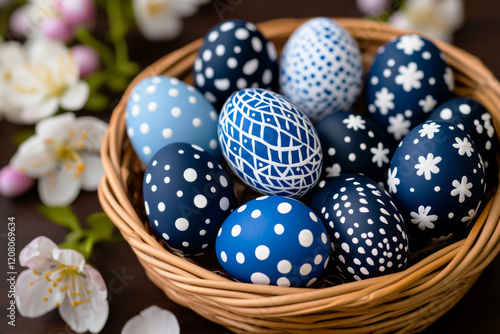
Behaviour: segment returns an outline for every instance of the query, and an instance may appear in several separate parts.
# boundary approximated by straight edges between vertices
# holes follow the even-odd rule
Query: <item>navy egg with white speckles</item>
[[[224,220],[232,211],[236,207],[237,203],[232,184],[228,175],[213,156],[198,146],[184,143],[174,143],[164,147],[155,154],[147,166],[143,183],[143,193],[146,212],[149,222],[158,235],[168,246],[181,252],[186,255],[192,255],[201,254],[212,248],[217,231]]]
[[[316,121],[329,114],[341,110],[349,110],[354,103],[362,88],[362,59],[360,51],[355,40],[348,31],[331,18],[319,17],[308,20],[302,24],[290,37],[285,45],[281,56],[280,71],[280,86],[283,94],[299,106],[312,120]]]
[[[324,154],[324,166],[326,174],[330,176],[336,176],[342,173],[360,173],[369,177],[377,181],[384,181],[384,175],[386,174],[393,151],[391,142],[383,130],[379,128],[377,124],[370,119],[356,113],[344,111],[340,111],[329,115],[324,118],[316,124],[316,128],[322,147]]]
[[[474,142],[484,162],[488,182],[496,184],[498,176],[498,165],[496,159],[496,154],[499,146],[498,139],[492,119],[485,107],[475,100],[468,98],[454,98],[438,106],[427,119],[430,121],[444,121],[455,125],[469,134]]]
[[[329,240],[326,229],[313,211],[302,203],[289,198],[278,196],[266,196],[252,200],[241,206],[226,219],[220,229],[216,241],[216,253],[221,266],[232,276],[239,281],[258,284],[299,287],[304,286],[309,286],[315,283],[326,267],[329,259]]]
[[[313,187],[319,178],[323,159],[320,141],[310,119],[292,103],[281,95],[268,90],[248,88],[234,93],[226,102],[219,117],[219,139],[224,156],[232,169],[246,184],[256,191],[264,194],[294,197],[301,197]]]
[[[395,152],[391,161],[388,180],[389,191],[406,219],[411,237],[422,242],[433,242],[459,235],[466,231],[467,225],[473,221],[482,201],[486,186],[483,162],[474,143],[469,135],[457,127],[445,122],[426,122],[416,127],[404,138]]]
[[[143,163],[147,164],[155,153],[164,146],[176,142],[183,142],[190,143],[200,146],[219,159],[222,157],[217,138],[217,127],[218,115],[211,104],[206,100],[202,94],[193,87],[175,78],[159,75],[146,78],[138,83],[133,89],[127,102],[126,111],[126,122],[127,134],[136,153]]]
[[[435,107],[448,99],[454,86],[454,78],[452,70],[447,64],[443,53],[430,41],[420,36],[413,34],[407,34],[387,43],[379,48],[372,65],[367,79],[366,96],[366,102],[369,113],[373,119],[381,128],[386,130],[396,141],[400,140],[414,127],[425,121],[429,114]]]
[[[329,192],[320,205],[315,205],[319,208],[318,214],[329,231],[333,250],[332,254],[337,270],[347,281],[358,280],[379,276],[402,270],[405,266],[409,257],[409,240],[406,226],[390,195],[374,181],[364,176],[357,174],[347,174],[332,178],[328,178],[325,189]]]
[[[224,21],[211,29],[205,36],[194,65],[194,77],[196,86],[218,110],[234,91],[250,87],[271,89],[277,75],[277,53],[273,42],[265,38],[253,23],[242,20],[232,20]]]

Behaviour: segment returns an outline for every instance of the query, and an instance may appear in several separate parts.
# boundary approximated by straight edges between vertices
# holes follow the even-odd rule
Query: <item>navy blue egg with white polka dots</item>
[[[253,23],[242,20],[232,20],[224,21],[211,29],[205,36],[194,65],[194,77],[196,86],[218,110],[230,95],[235,91],[249,87],[272,89],[277,73],[277,52],[273,42],[264,37]]]
[[[329,258],[329,239],[325,228],[314,212],[301,202],[289,198],[278,196],[266,196],[252,200],[241,206],[228,217],[219,230],[216,242],[216,253],[220,264],[232,277],[243,282],[268,285],[289,286],[310,286],[316,282],[328,264]]]
[[[324,159],[324,168],[327,175],[331,176],[335,176],[346,173],[360,173],[369,177],[377,181],[384,181],[385,177],[393,150],[391,141],[380,127],[370,119],[356,113],[345,111],[339,111],[325,117],[316,124],[316,129],[321,142]]]
[[[484,167],[482,160],[476,146],[471,138],[467,133],[450,123],[428,121],[414,128],[401,142],[395,152],[391,161],[388,178],[388,186],[391,194],[407,222],[410,235],[418,241],[425,243],[439,241],[464,234],[465,230],[475,218],[483,199],[486,187]]]
[[[228,99],[221,112],[219,119],[219,139],[224,157],[234,172],[249,186],[256,191],[268,195],[286,196],[296,198],[305,195],[315,184],[320,176],[323,157],[320,141],[310,119],[298,109],[295,105],[279,94],[268,90],[248,88],[235,93]]]
[[[415,34],[407,34],[389,42],[380,47],[368,74],[366,92],[366,102],[369,113],[373,120],[393,137],[395,141],[399,141],[414,127],[425,121],[432,110],[438,105],[449,99],[454,86],[454,77],[451,69],[446,62],[444,54],[430,41]]]
[[[497,183],[498,173],[498,165],[496,159],[496,155],[499,145],[494,125],[491,116],[484,106],[477,101],[469,98],[454,98],[438,106],[427,119],[430,121],[444,121],[455,125],[469,134],[474,142],[483,160],[485,167],[487,180],[493,185]]]
[[[280,86],[283,94],[299,106],[312,120],[316,121],[333,112],[350,109],[356,100],[362,88],[362,58],[357,43],[350,33],[334,20],[326,17],[317,17],[309,20],[302,24],[290,37],[286,43],[281,55],[280,72]]]
[[[143,182],[143,192],[145,209],[149,222],[160,239],[170,247],[187,255],[202,254],[213,247],[216,232],[225,219],[237,205],[233,187],[228,174],[224,170],[216,158],[198,146],[184,143],[173,143],[162,148],[153,156],[146,169]]]
[[[202,94],[193,87],[175,78],[159,75],[146,78],[138,83],[133,89],[127,102],[125,114],[127,133],[135,152],[143,163],[147,164],[155,153],[164,146],[176,142],[184,142],[198,145],[219,159],[222,158],[217,138],[217,126],[218,114]]]

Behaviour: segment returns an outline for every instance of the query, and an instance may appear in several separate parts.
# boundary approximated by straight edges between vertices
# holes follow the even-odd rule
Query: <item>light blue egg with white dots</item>
[[[132,91],[126,105],[126,124],[127,134],[136,153],[143,163],[147,164],[153,155],[164,146],[177,142],[183,142],[197,145],[221,160],[222,155],[219,147],[217,134],[218,114],[202,94],[193,87],[175,78],[159,75],[146,78],[137,84]]]
[[[215,242],[216,254],[220,264],[232,277],[240,281],[250,283],[268,285],[307,287],[315,283],[328,265],[330,241],[325,226],[314,212],[304,204],[296,200],[280,196],[263,196],[245,203],[229,215],[220,228]]]
[[[302,24],[290,37],[285,45],[281,55],[280,72],[280,86],[283,94],[301,108],[314,122],[327,115],[340,110],[349,110],[356,100],[362,88],[362,57],[358,46],[351,34],[333,19],[324,17],[318,17],[309,20]]]

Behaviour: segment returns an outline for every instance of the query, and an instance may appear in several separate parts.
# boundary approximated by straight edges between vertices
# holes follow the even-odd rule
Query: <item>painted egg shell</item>
[[[360,51],[356,42],[349,32],[332,19],[323,17],[311,19],[302,24],[288,39],[282,52],[280,66],[280,85],[283,94],[297,104],[309,117],[315,121],[332,112],[350,109],[361,91],[362,85],[362,60]]]
[[[402,141],[396,150],[391,161],[388,179],[389,190],[399,209],[406,219],[410,235],[418,241],[425,242],[432,242],[458,235],[465,231],[467,226],[474,218],[480,206],[486,187],[483,163],[475,145],[469,135],[457,127],[445,122],[426,122],[414,128]]]
[[[217,139],[217,125],[218,115],[211,104],[193,87],[175,78],[163,76],[153,76],[143,80],[134,87],[127,102],[126,111],[126,124],[128,136],[136,153],[145,165],[147,164],[153,155],[164,146],[176,142],[183,142],[195,144],[201,147],[218,158],[222,158]]]
[[[219,139],[224,156],[235,173],[249,186],[258,192],[270,195],[275,195],[291,197],[301,197],[314,186],[320,176],[323,156],[319,139],[310,119],[305,115],[292,103],[279,94],[266,90],[249,88],[236,92],[228,99],[221,112],[219,119]]]
[[[490,115],[486,109],[478,101],[468,98],[454,98],[438,106],[427,119],[433,121],[442,121],[452,123],[470,135],[480,154],[483,160],[485,167],[487,179],[491,184],[495,184],[498,177],[498,166],[496,160],[496,153],[499,147],[498,138]]]
[[[215,241],[215,234],[225,219],[237,205],[233,187],[228,175],[223,169],[216,158],[196,145],[181,143],[173,143],[162,148],[153,156],[146,169],[143,184],[143,192],[145,207],[149,222],[160,238],[170,247],[180,251],[185,255],[200,254],[209,250]]]
[[[336,176],[342,173],[360,173],[378,181],[383,181],[389,165],[393,150],[392,143],[383,130],[379,128],[377,124],[361,115],[345,111],[340,111],[329,115],[324,118],[316,124],[316,129],[321,142],[324,160],[323,164],[327,175]]]
[[[218,110],[234,91],[250,87],[258,87],[271,89],[277,75],[277,52],[273,42],[266,39],[260,32],[254,24],[243,20],[227,20],[217,25],[207,33],[194,64],[195,85]]]
[[[367,88],[366,93],[368,109],[371,116],[380,127],[385,130],[397,141],[401,140],[411,129],[425,121],[429,114],[435,107],[448,99],[454,86],[454,79],[453,72],[444,59],[444,54],[429,40],[414,34],[408,34],[391,41],[380,47],[372,65],[367,80]]]
[[[406,226],[390,195],[374,181],[364,176],[356,174],[345,174],[334,178],[327,184],[328,194],[324,199],[320,210],[319,215],[329,232],[333,248],[332,257],[340,274],[347,280],[360,280],[392,273],[403,269],[409,258],[409,240]]]
[[[277,285],[282,286],[311,286],[323,272],[328,263],[329,257],[329,240],[326,229],[313,211],[301,202],[289,198],[278,196],[266,196],[252,200],[241,206],[226,219],[220,229],[216,241],[216,254],[221,265],[231,276],[240,281],[249,283]]]

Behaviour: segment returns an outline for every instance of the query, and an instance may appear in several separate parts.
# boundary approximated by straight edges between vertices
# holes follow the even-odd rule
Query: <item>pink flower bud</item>
[[[70,40],[74,37],[74,27],[65,21],[61,19],[57,18],[47,18],[43,23],[42,28],[42,32],[45,37],[52,40],[57,40],[66,42]]]
[[[100,66],[100,60],[99,56],[97,52],[93,47],[86,45],[75,45],[71,50],[74,58],[80,70],[80,76],[84,78],[89,76],[97,72]]]
[[[95,18],[96,12],[96,8],[94,2],[91,0],[58,0],[57,3],[60,12],[66,21],[74,25],[84,25],[91,22]]]
[[[9,24],[10,24],[10,28],[14,34],[18,35],[22,37],[27,37],[31,34],[33,29],[30,21],[26,12],[26,7],[24,6],[15,10],[11,16]]]
[[[388,5],[388,0],[356,0],[356,3],[361,12],[362,12],[366,15],[374,15],[379,13],[382,11],[387,9]]]
[[[0,171],[0,194],[6,197],[16,197],[21,195],[25,193],[32,187],[34,183],[33,179],[25,175],[13,168],[9,166],[4,166]]]

